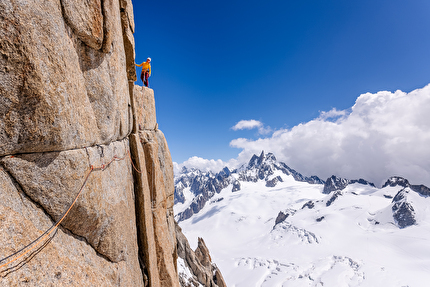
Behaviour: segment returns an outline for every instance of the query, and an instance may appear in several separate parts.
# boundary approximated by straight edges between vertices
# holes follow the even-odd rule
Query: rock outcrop
[[[409,189],[405,188],[400,190],[393,199],[391,208],[393,213],[393,217],[396,223],[400,228],[404,228],[416,224],[416,213],[413,207],[413,203],[408,199]]]
[[[352,184],[357,183],[365,185],[369,185],[373,187],[375,187],[375,185],[374,184],[363,179],[353,180],[346,179],[337,177],[338,176],[333,175],[327,179],[324,184],[323,194],[329,194],[333,191],[340,191],[344,189],[349,185]]]
[[[135,86],[133,9],[131,0],[64,0],[52,1],[0,0],[0,233],[0,286],[180,286],[177,269],[177,243],[173,210],[174,196],[173,165],[165,137],[157,125],[153,90]],[[35,239],[35,244],[24,247]]]
[[[214,263],[212,263],[208,248],[202,238],[198,238],[198,245],[195,251],[192,250],[187,239],[183,234],[181,228],[176,223],[176,232],[178,255],[184,265],[183,267],[184,271],[179,274],[181,285],[183,287],[201,286],[214,287],[225,287],[227,286],[220,271]]]
[[[391,177],[386,181],[382,187],[383,188],[389,186],[393,187],[398,186],[404,187],[404,188],[408,187],[412,190],[418,193],[423,196],[430,196],[430,188],[424,185],[414,185],[410,184],[408,180],[402,177],[396,176],[392,176],[394,177]]]

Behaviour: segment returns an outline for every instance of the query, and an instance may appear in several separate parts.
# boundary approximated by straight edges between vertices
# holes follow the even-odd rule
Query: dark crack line
[[[54,220],[48,212],[44,209],[42,205],[32,199],[29,195],[25,193],[24,189],[22,186],[15,178],[7,168],[0,162],[0,168],[8,175],[16,189],[24,206],[28,207],[28,203],[25,203],[22,197],[25,197],[30,203],[35,205],[35,207],[40,209],[48,217],[51,222],[51,224],[55,224],[56,220]],[[56,228],[60,228],[64,233],[77,239],[84,242],[94,250],[99,257],[101,257],[111,263],[118,263],[126,259],[122,259],[117,262],[115,262],[110,259],[105,255],[101,254],[95,247],[91,245],[85,237],[77,235],[70,230],[61,225]],[[29,261],[35,256],[30,256],[32,257],[28,260],[25,261]],[[38,254],[41,250],[37,252]],[[13,268],[15,267],[10,267]]]
[[[0,161],[0,165],[5,173],[8,175],[16,189],[24,206],[28,207],[27,206],[27,202],[26,204],[22,197],[24,197],[38,208],[42,210],[45,215],[50,219],[52,223],[56,222],[43,206],[32,198],[31,196],[26,193],[24,188],[17,180],[13,175],[11,171],[7,168]]]
[[[85,146],[67,149],[65,150],[48,150],[37,152],[27,152],[13,153],[5,155],[1,155],[0,158],[3,158],[9,156],[16,156],[30,154],[34,154],[49,153],[58,152],[58,153],[62,152],[75,151],[90,148],[95,148],[100,147],[104,148],[107,147],[112,144],[118,142],[126,142],[128,139],[129,134],[118,139],[108,143],[104,143],[94,144],[89,146]]]
[[[63,233],[67,234],[67,235],[72,237],[75,238],[75,239],[83,242],[90,247],[95,251],[96,255],[102,258],[111,263],[117,264],[118,263],[122,261],[125,261],[125,259],[122,259],[117,262],[113,261],[108,257],[105,255],[101,253],[95,248],[91,245],[85,237],[78,235],[74,233],[70,230],[62,226],[59,226],[59,227]]]

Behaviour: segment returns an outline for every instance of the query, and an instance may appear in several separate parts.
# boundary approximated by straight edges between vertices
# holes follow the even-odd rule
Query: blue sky
[[[257,142],[269,141],[277,131],[288,131],[311,122],[332,111],[350,112],[361,94],[401,90],[407,93],[426,86],[430,81],[430,1],[380,0],[343,1],[318,0],[306,1],[133,1],[135,18],[136,62],[140,63],[150,56],[152,60],[152,74],[149,85],[155,90],[157,118],[161,130],[165,133],[173,159],[176,163],[181,163],[194,156],[203,159],[221,160],[224,165],[248,148],[238,143],[237,139],[245,139],[254,143],[253,149],[267,149],[271,144],[258,146]],[[251,120],[258,121],[261,129],[232,129],[238,122]],[[326,131],[320,129],[315,131],[315,138]],[[280,158],[288,159],[289,155],[276,154]],[[336,119],[323,118],[332,122],[343,116],[337,115]],[[424,157],[430,153],[423,149]],[[317,169],[307,171],[318,173]]]

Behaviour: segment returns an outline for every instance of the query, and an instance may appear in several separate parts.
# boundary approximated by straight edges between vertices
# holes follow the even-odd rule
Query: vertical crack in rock
[[[93,49],[98,50],[102,47],[103,39],[103,20],[101,0],[88,0],[84,1],[68,0],[61,0],[61,4],[64,18],[66,22],[84,43]]]
[[[103,26],[103,36],[102,51],[105,53],[109,53],[112,51],[113,35],[113,21],[112,17],[113,3],[114,0],[102,0],[102,4]]]

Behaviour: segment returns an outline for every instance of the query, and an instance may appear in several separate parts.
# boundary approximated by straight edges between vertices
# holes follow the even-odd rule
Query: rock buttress
[[[136,163],[135,178],[136,210],[138,214],[138,233],[140,249],[139,253],[142,258],[149,281],[149,286],[179,286],[176,262],[177,262],[176,239],[173,210],[173,196],[174,192],[173,179],[173,165],[168,147],[163,133],[157,129],[155,114],[154,94],[152,89],[135,86],[134,91],[134,100],[137,122],[138,131],[131,134],[130,139],[131,150]]]
[[[0,259],[17,251],[48,230],[62,215],[75,197],[87,174],[88,178],[81,195],[59,228],[29,253],[0,269],[0,285],[7,286],[145,286],[145,277],[139,259],[134,180],[129,154],[129,135],[133,127],[132,102],[132,75],[129,71],[130,62],[134,62],[134,40],[130,29],[134,29],[131,0],[51,1],[6,0],[0,2],[0,233]],[[91,166],[102,167],[89,173]],[[0,262],[2,265],[10,259]]]
[[[134,86],[136,75],[134,64],[134,20],[131,0],[64,0],[54,1],[0,0],[0,233],[0,258],[4,258],[20,249],[40,236],[60,219],[83,185],[82,193],[58,229],[26,255],[0,269],[0,286],[180,286],[177,271],[177,244],[173,211],[174,190],[172,161],[164,135],[157,127],[153,90]],[[9,260],[0,261],[0,266]]]

